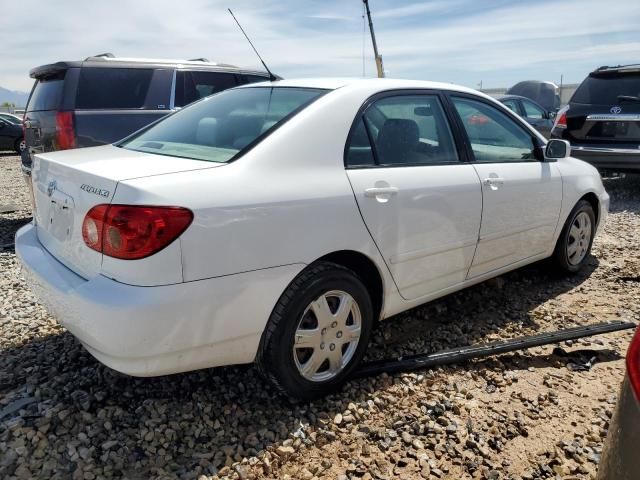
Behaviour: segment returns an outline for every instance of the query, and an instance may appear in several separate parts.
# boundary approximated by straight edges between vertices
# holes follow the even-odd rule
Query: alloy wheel
[[[585,257],[590,246],[592,231],[591,220],[587,212],[581,211],[574,219],[569,230],[566,252],[569,264],[574,265],[578,265]]]
[[[362,321],[360,309],[356,301],[349,293],[337,290],[324,293],[308,305],[299,321],[294,337],[293,354],[295,364],[300,374],[307,380],[315,382],[327,381],[335,377],[348,365],[356,351],[361,336]]]

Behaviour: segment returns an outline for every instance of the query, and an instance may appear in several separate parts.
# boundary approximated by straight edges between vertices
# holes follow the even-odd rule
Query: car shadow
[[[9,218],[5,218],[7,217],[0,212],[0,251],[10,252],[14,252],[14,241],[17,230],[31,221],[31,217]]]
[[[640,196],[640,174],[627,174],[623,177],[618,177],[604,178],[603,183],[611,198],[616,198],[611,203],[610,212],[615,213],[625,211],[637,212],[640,211],[640,202],[637,201]]]

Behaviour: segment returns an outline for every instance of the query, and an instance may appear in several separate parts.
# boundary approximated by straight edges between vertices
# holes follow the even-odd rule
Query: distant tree
[[[4,107],[8,107],[15,108],[15,103],[12,103],[5,101],[0,106]]]

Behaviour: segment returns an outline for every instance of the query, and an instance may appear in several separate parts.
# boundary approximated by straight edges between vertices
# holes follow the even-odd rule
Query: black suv
[[[601,170],[620,172],[640,172],[640,64],[614,67],[601,67],[590,73],[573,95],[568,105],[558,112],[550,137],[568,140],[572,146],[572,156],[579,158],[592,164]]]
[[[263,72],[244,70],[231,65],[212,63],[203,58],[192,60],[165,60],[117,58],[110,54],[104,54],[73,62],[64,61],[31,69],[30,76],[36,80],[30,95],[24,117],[26,147],[22,155],[22,164],[25,175],[30,175],[32,155],[43,152],[113,143],[127,136],[150,123],[198,99],[238,85],[269,80],[269,75]]]

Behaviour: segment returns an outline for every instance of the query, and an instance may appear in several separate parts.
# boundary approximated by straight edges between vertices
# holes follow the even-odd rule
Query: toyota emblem
[[[622,112],[622,108],[619,106],[613,106],[610,110],[611,113],[614,114],[620,114]]]
[[[56,189],[57,183],[55,180],[48,182],[47,190],[48,196],[51,197]]]

